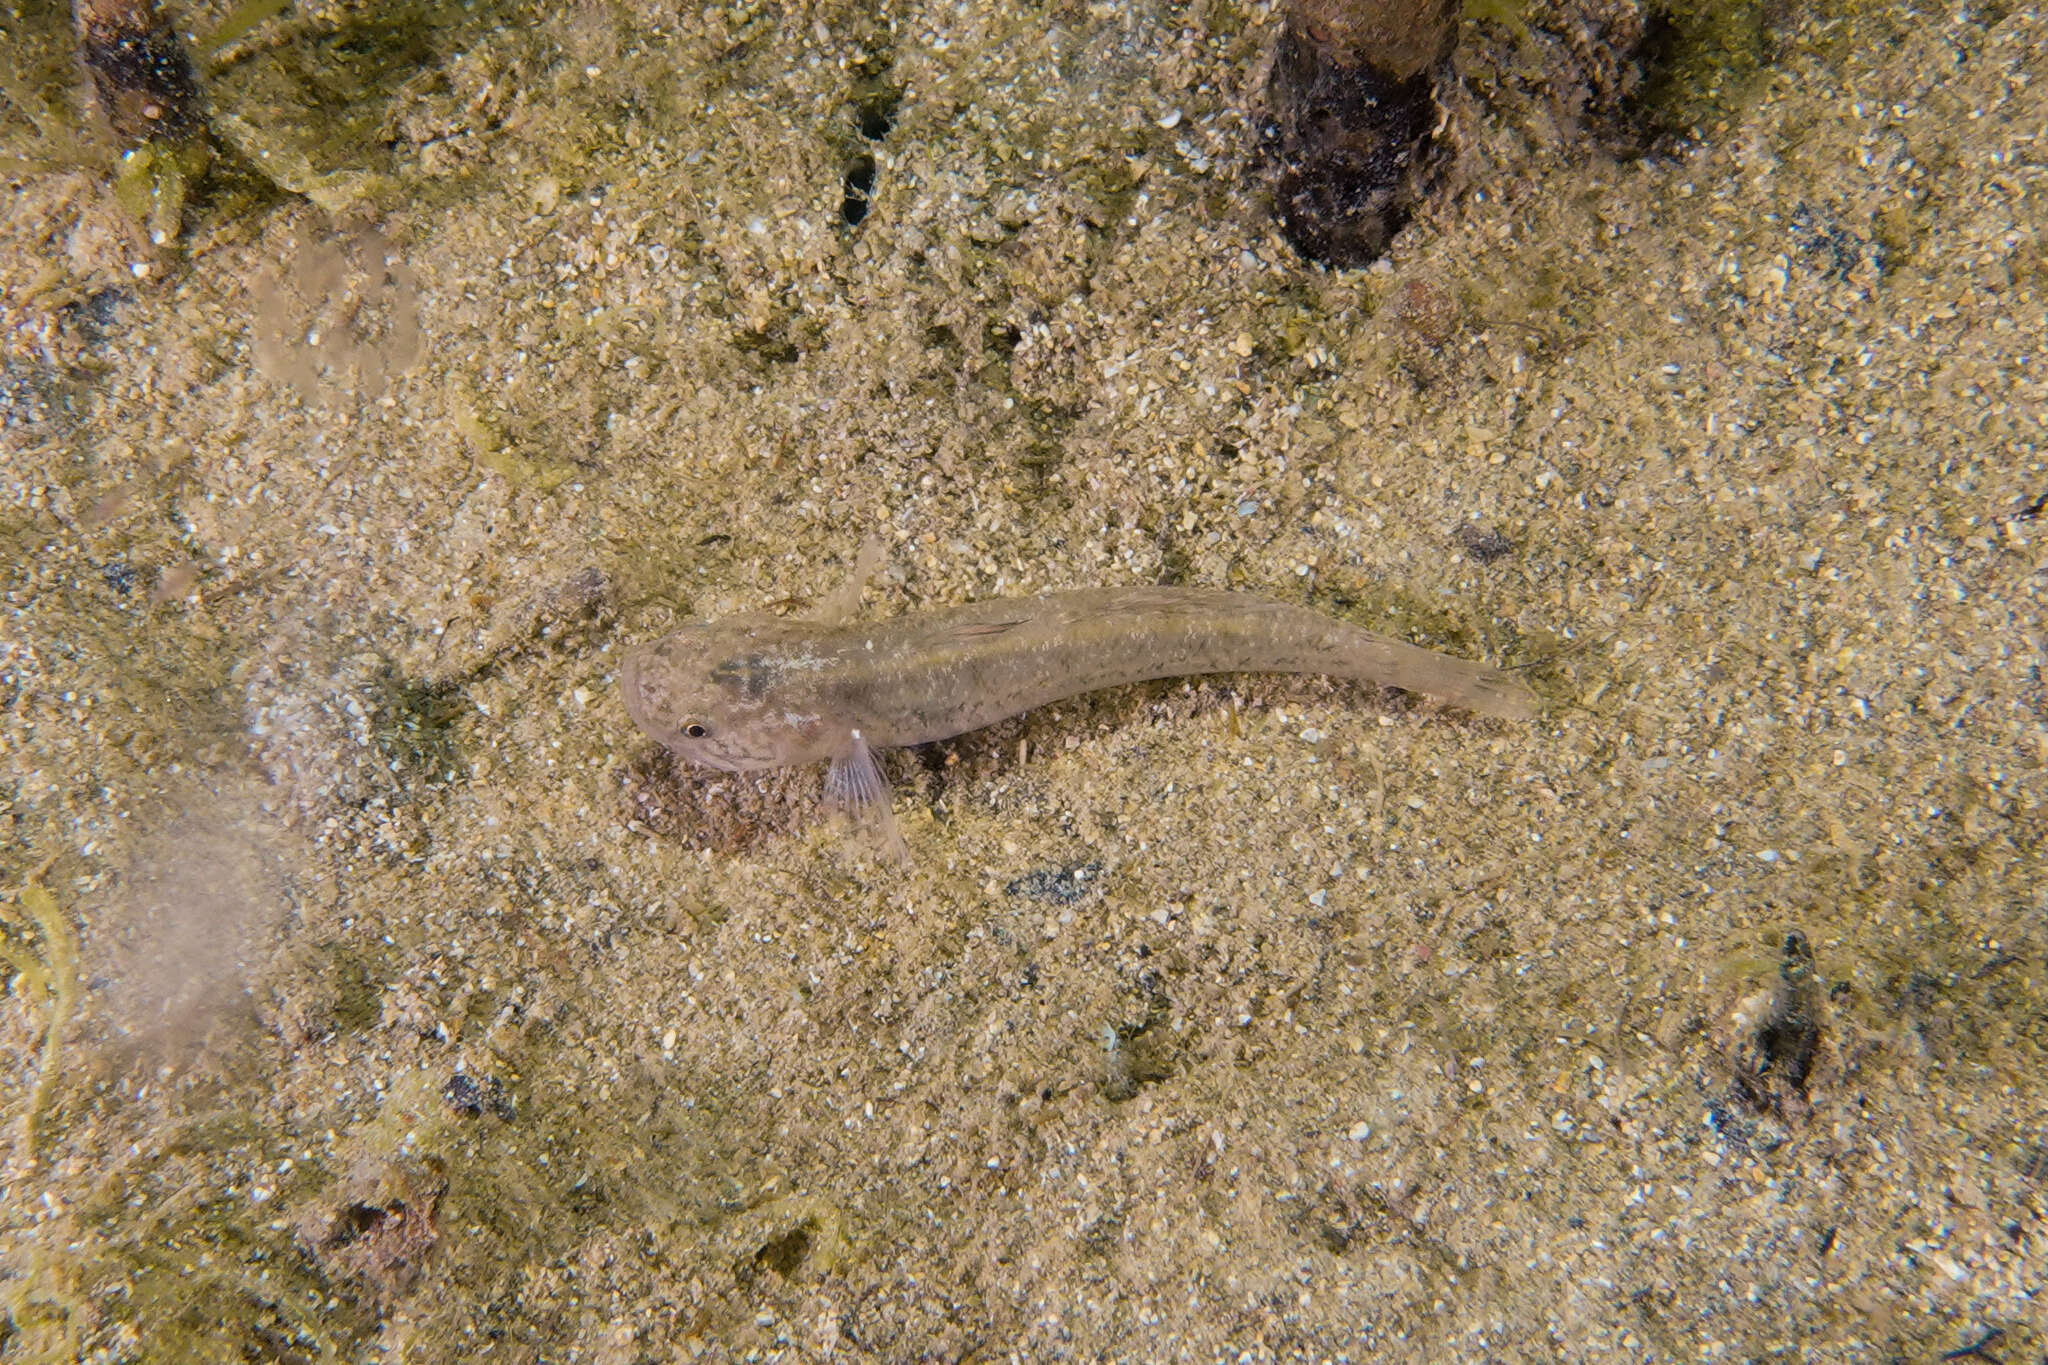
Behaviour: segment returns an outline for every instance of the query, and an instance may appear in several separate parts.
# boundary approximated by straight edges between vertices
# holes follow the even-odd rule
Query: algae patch
[[[0,960],[13,974],[13,991],[32,1000],[45,1002],[47,1014],[45,1038],[23,1120],[30,1152],[34,1153],[41,1120],[57,1077],[65,1030],[78,1000],[78,943],[74,930],[52,894],[34,877],[18,891],[16,907],[0,906]]]

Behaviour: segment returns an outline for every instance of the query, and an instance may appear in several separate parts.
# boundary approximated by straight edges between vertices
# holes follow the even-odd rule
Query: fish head
[[[830,756],[820,747],[818,717],[794,711],[782,683],[789,658],[788,622],[742,618],[696,625],[627,652],[621,667],[621,683],[628,715],[643,732],[693,764],[728,771],[753,771]]]

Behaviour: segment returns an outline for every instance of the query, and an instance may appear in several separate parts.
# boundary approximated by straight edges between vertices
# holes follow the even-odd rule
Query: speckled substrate
[[[24,1123],[52,998],[24,977],[0,1006],[7,1133],[0,1235],[0,1358],[16,1359],[1928,1360],[1978,1341],[2007,1362],[2040,1357],[2048,1130],[2044,578],[2042,17],[1850,6],[1782,33],[1775,59],[1684,155],[1615,163],[1571,127],[1571,110],[1479,65],[1542,42],[1481,25],[1462,57],[1458,181],[1376,271],[1329,276],[1290,259],[1247,180],[1270,12],[1213,6],[912,7],[891,28],[830,5],[802,17],[580,8],[440,30],[368,145],[397,147],[375,231],[285,197],[199,224],[192,258],[147,260],[91,167],[24,177],[0,233],[7,885],[34,870],[80,930],[84,990],[33,1142]],[[815,775],[701,781],[651,756],[614,692],[620,650],[682,619],[822,595],[873,531],[891,551],[873,612],[999,593],[1167,578],[1294,597],[1438,648],[1528,666],[1552,713],[1518,728],[1314,680],[1226,679],[1135,688],[1059,706],[894,764],[912,868],[879,867],[814,819]],[[264,105],[261,49],[216,79],[216,104],[287,140],[289,109]],[[855,156],[877,158],[871,211],[847,229],[840,179]],[[903,92],[884,138],[864,139],[851,109],[864,87]],[[36,950],[35,923],[8,906],[9,941]]]

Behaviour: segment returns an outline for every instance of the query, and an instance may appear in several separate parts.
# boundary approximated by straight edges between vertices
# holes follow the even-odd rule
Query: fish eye
[[[700,723],[691,723],[683,727],[683,734],[690,738],[704,738],[708,733],[707,727]]]

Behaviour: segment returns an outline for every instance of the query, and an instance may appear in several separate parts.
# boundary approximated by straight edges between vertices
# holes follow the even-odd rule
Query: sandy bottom
[[[1257,96],[1276,17],[1226,1],[1197,4],[703,10],[579,6],[433,17],[394,73],[373,12],[311,9],[224,51],[213,98],[295,194],[231,165],[180,253],[151,253],[64,139],[0,123],[20,171],[0,236],[4,970],[0,1017],[0,1360],[528,1361],[1133,1359],[1927,1361],[1975,1343],[2008,1363],[2041,1357],[2048,1159],[2043,224],[2048,25],[2030,5],[1903,13],[1846,3],[1786,29],[1682,154],[1613,157],[1542,75],[1571,54],[1558,29],[1472,21],[1450,105],[1454,179],[1376,269],[1307,270],[1278,239],[1258,190]],[[888,551],[868,612],[1066,587],[1174,582],[1260,590],[1446,651],[1522,668],[1550,705],[1536,724],[1488,722],[1360,685],[1247,676],[1094,694],[890,762],[911,867],[879,863],[818,818],[816,772],[737,777],[681,769],[634,731],[615,688],[620,654],[688,618],[815,603],[874,534]],[[872,204],[853,227],[841,201],[872,157]]]

